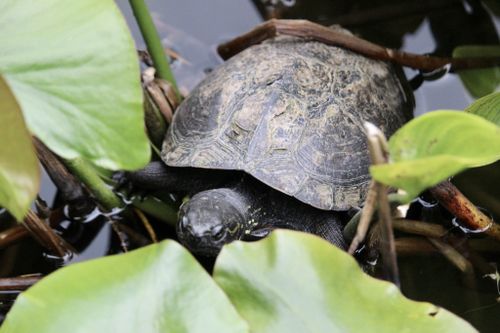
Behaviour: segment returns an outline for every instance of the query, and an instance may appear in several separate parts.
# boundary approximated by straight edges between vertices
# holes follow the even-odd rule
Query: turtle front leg
[[[233,180],[235,173],[223,170],[210,170],[191,168],[182,168],[170,167],[159,161],[152,161],[143,169],[133,172],[129,172],[125,174],[125,178],[138,188],[146,190],[166,190],[172,192],[176,192],[192,194],[200,191],[218,187],[222,184]]]

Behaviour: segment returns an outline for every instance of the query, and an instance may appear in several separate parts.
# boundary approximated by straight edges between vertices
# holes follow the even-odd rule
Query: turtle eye
[[[226,230],[221,226],[216,226],[212,231],[212,235],[214,240],[219,241],[223,239],[226,235]]]

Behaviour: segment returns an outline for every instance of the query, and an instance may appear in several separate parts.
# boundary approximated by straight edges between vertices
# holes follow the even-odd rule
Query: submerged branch
[[[383,263],[383,267],[387,279],[400,287],[399,274],[397,263],[395,244],[390,207],[387,194],[388,190],[387,186],[381,183],[376,184],[376,195],[378,203],[379,215],[379,247],[381,254]],[[387,157],[388,151],[387,142],[383,133],[373,124],[365,122],[364,126],[366,131],[371,162],[374,165],[387,163]]]
[[[30,210],[27,214],[23,221],[26,228],[31,234],[35,240],[37,240],[40,245],[47,249],[53,254],[58,256],[62,258],[71,253],[76,251],[63,239],[57,234],[54,231],[50,226],[39,218],[34,212]]]
[[[298,37],[309,38],[329,45],[342,47],[374,59],[393,62],[401,65],[425,71],[433,71],[449,65],[451,71],[467,69],[492,67],[500,65],[500,57],[456,58],[439,57],[409,53],[384,47],[355,36],[336,31],[324,26],[305,20],[280,20],[272,19],[259,25],[249,32],[219,46],[218,51],[222,58],[227,59],[242,51],[248,47],[262,42],[265,40],[281,35],[286,35]]]
[[[449,181],[445,181],[429,189],[434,198],[452,214],[466,227],[471,230],[482,230],[484,233],[500,242],[500,225],[499,225],[493,221],[480,210],[469,200]]]
[[[17,241],[22,239],[29,235],[29,233],[27,229],[22,225],[18,225],[13,227],[12,227],[4,231],[0,232],[0,249],[2,249],[16,242]]]
[[[378,183],[373,180],[371,180],[365,204],[361,212],[361,216],[359,222],[357,226],[356,233],[349,247],[348,251],[349,255],[354,253],[365,238],[369,228],[371,220],[375,210],[378,190]]]
[[[28,275],[9,278],[0,278],[0,291],[23,291],[27,289],[42,279],[42,276],[37,274],[38,275]]]
[[[419,235],[429,237],[439,238],[444,236],[450,232],[442,226],[438,224],[406,219],[393,219],[393,225],[394,229],[400,231],[408,233],[415,235]]]

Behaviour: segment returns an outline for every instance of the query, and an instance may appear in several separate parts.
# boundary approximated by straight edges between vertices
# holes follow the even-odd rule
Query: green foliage
[[[0,134],[0,172],[0,206],[7,208],[19,221],[23,216],[28,209],[33,199],[38,191],[39,175],[38,164],[30,136],[25,126],[20,108],[6,83],[0,75],[0,124],[3,124]]]
[[[496,91],[500,88],[500,67],[478,69],[457,71],[463,83],[472,96],[479,98]],[[461,46],[454,49],[453,54],[453,58],[472,57],[500,57],[500,45],[481,45],[477,46],[471,45]]]
[[[99,166],[111,169],[136,169],[147,163],[150,154],[147,139],[143,128],[142,95],[139,78],[139,68],[133,42],[123,18],[113,0],[57,0],[31,1],[3,0],[0,9],[0,70],[20,105],[29,130],[43,141],[54,152],[67,159],[81,157]]]
[[[431,304],[411,301],[405,298],[393,284],[373,278],[363,273],[353,258],[321,238],[308,234],[282,230],[273,233],[268,239],[256,243],[235,242],[224,248],[217,261],[214,273],[215,280],[226,292],[240,313],[248,322],[253,332],[387,332],[470,332],[475,331],[469,324],[450,313]]]
[[[192,257],[174,241],[167,241],[121,255],[112,256],[70,266],[57,271],[20,295],[0,329],[0,333],[99,332],[248,332],[250,327],[251,332],[363,332],[475,332],[469,324],[445,310],[427,303],[414,302],[404,298],[394,285],[374,279],[364,274],[351,256],[318,237],[291,231],[277,231],[262,241],[252,243],[236,242],[224,248],[215,266],[215,281],[226,291],[227,297]]]
[[[113,169],[138,169],[149,161],[150,152],[143,124],[142,101],[138,64],[134,45],[124,20],[112,0],[80,0],[68,1],[58,0],[30,1],[4,0],[0,6],[0,73],[2,80],[0,87],[0,116],[3,126],[0,136],[3,146],[0,150],[0,205],[6,207],[17,219],[21,219],[36,194],[39,182],[37,166],[30,134],[25,128],[24,119],[30,132],[42,140],[52,151],[67,159],[81,157],[98,166]]]
[[[166,241],[159,244],[146,247],[122,255],[110,256],[60,269],[18,297],[14,306],[0,329],[0,333],[46,333],[50,332],[95,333],[118,332],[122,333],[179,332],[248,332],[246,323],[238,314],[225,295],[192,256],[178,244],[172,241]]]
[[[500,126],[500,92],[496,92],[483,97],[477,100],[464,110],[465,111],[482,117],[494,123],[498,126]]]
[[[465,169],[489,164],[500,159],[500,128],[493,123],[473,114],[457,111],[434,111],[412,120],[395,133],[389,140],[389,146],[391,163],[382,165],[371,166],[370,171],[373,178],[385,184],[405,190],[407,195],[400,199],[407,202],[417,196],[420,192]]]

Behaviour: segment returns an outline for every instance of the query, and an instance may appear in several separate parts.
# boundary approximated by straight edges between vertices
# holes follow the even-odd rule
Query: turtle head
[[[194,253],[207,256],[216,256],[219,252],[224,244],[241,238],[245,232],[246,211],[245,207],[245,203],[242,196],[233,190],[224,188],[204,191],[195,195],[180,207],[179,216],[177,227],[177,234],[179,239],[188,249]]]

